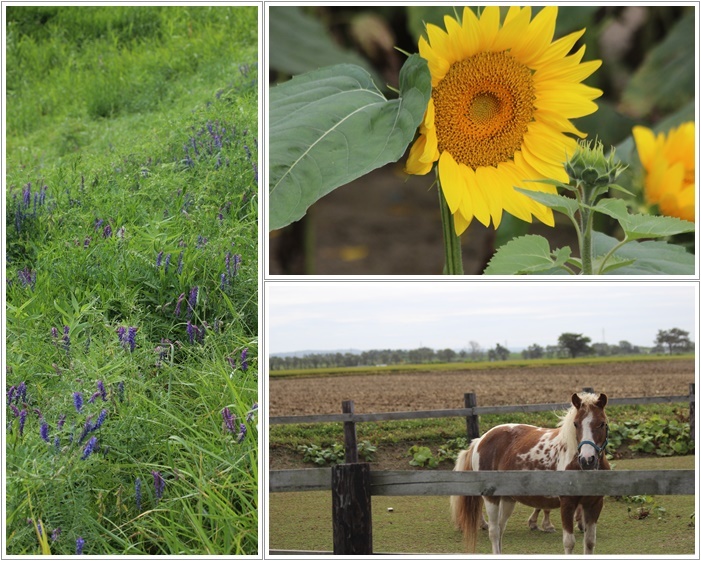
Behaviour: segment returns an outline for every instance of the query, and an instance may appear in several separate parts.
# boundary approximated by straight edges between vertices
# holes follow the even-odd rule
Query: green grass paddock
[[[656,496],[651,504],[666,509],[661,518],[655,513],[643,519],[633,519],[627,508],[638,508],[634,503],[608,497],[598,524],[596,554],[608,555],[690,555],[695,553],[695,530],[694,526],[695,498],[691,496]],[[439,554],[458,554],[464,551],[461,534],[453,527],[450,517],[448,497],[378,497],[372,497],[373,519],[373,548],[376,553],[393,552]],[[331,493],[318,491],[299,493],[270,493],[269,533],[271,549],[315,550],[332,551]],[[554,533],[533,532],[525,524],[532,510],[518,504],[505,530],[504,554],[563,555],[563,549],[559,511],[553,511],[551,519],[558,530]],[[694,469],[694,456],[617,461],[615,469]],[[478,544],[478,553],[491,553],[491,547],[486,532],[481,532]],[[577,531],[575,553],[582,553],[582,534]]]

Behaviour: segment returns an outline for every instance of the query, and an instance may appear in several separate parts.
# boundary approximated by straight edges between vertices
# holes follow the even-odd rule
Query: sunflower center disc
[[[521,148],[523,138],[534,115],[535,90],[531,69],[516,61],[507,51],[495,53],[489,52],[479,53],[464,60],[453,63],[447,74],[434,89],[432,95],[435,106],[435,122],[439,151],[448,151],[458,163],[462,163],[474,169],[483,166],[496,166],[513,158],[514,153]]]

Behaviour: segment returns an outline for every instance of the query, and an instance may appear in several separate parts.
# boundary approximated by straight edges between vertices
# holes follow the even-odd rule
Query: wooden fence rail
[[[463,471],[459,472],[443,470],[434,471],[392,470],[392,471],[370,471],[370,494],[374,496],[438,496],[442,495],[521,496],[566,496],[593,495],[610,496],[633,495],[693,495],[695,491],[695,470],[634,470],[612,471]],[[332,490],[332,467],[296,470],[274,470],[269,473],[269,492],[292,492],[322,490]]]

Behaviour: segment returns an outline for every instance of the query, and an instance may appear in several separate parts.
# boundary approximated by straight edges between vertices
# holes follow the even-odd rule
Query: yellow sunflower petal
[[[422,162],[421,157],[423,156],[426,144],[426,139],[425,135],[420,135],[411,147],[405,166],[405,172],[412,175],[425,175],[430,172],[433,166],[433,163]]]
[[[474,55],[480,47],[480,36],[478,31],[479,27],[479,21],[472,9],[466,6],[463,11],[462,24],[461,24],[463,36],[467,50],[466,57]]]
[[[512,54],[521,62],[529,66],[533,65],[547,49],[551,42],[554,33],[557,14],[558,10],[557,6],[546,6],[533,18],[525,34],[519,39],[512,50]]]
[[[455,213],[461,204],[463,192],[465,191],[464,181],[458,165],[449,152],[445,151],[441,154],[438,164],[438,172],[443,193],[451,213]]]
[[[466,219],[460,211],[453,214],[454,225],[455,231],[457,236],[459,236],[464,233],[464,232],[471,223],[471,219]]]
[[[538,67],[543,67],[547,64],[566,56],[570,52],[572,48],[585,32],[585,29],[581,29],[565,36],[552,43],[543,54],[538,62]]]
[[[487,197],[482,186],[478,184],[474,170],[460,163],[460,169],[463,173],[462,176],[465,180],[466,188],[470,194],[470,205],[468,212],[472,214],[479,222],[488,227],[491,220]],[[463,208],[464,208],[467,201],[463,201]]]
[[[520,8],[511,6],[508,12],[503,26],[499,32],[493,46],[494,51],[499,51],[511,49],[514,44],[514,38],[519,37],[523,37],[527,30],[530,22],[530,7]]]
[[[640,160],[644,167],[647,167],[654,153],[655,147],[655,137],[653,132],[651,129],[641,126],[634,126],[632,131]]]
[[[500,11],[498,6],[491,6],[491,5],[484,8],[479,20],[479,25],[480,45],[483,50],[487,51],[491,50],[495,40],[499,31]]]
[[[450,68],[450,64],[445,57],[439,55],[422,36],[419,39],[418,43],[420,56],[427,61],[429,70],[432,78],[432,86],[435,87],[446,74]]]
[[[497,174],[497,170],[490,166],[483,166],[475,169],[476,184],[481,188],[483,195],[486,199],[490,214],[494,223],[495,229],[500,224],[503,208],[502,201],[502,185],[500,180],[501,176]]]

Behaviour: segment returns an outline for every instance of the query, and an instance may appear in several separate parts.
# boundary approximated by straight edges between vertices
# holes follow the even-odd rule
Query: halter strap
[[[608,439],[609,429],[608,424],[606,424],[606,437],[604,443],[600,446],[593,442],[588,440],[581,441],[578,446],[578,452],[584,444],[588,444],[592,446],[600,457],[603,454],[608,443]]]

